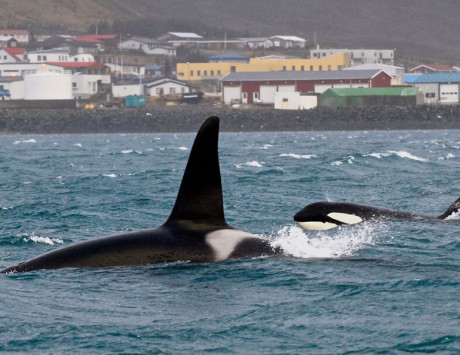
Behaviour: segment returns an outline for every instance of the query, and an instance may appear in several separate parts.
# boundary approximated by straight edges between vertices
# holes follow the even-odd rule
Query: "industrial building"
[[[418,88],[408,87],[380,87],[378,88],[341,88],[329,89],[319,96],[318,102],[318,106],[339,107],[343,107],[386,106],[413,106],[419,104],[423,104],[423,94]]]
[[[177,63],[177,76],[179,80],[190,81],[213,80],[217,80],[231,72],[258,72],[281,71],[293,72],[322,71],[338,71],[350,65],[349,55],[342,53],[319,59],[310,59],[294,58],[290,57],[286,58],[270,57],[254,58],[250,58],[249,63],[238,62],[198,63]]]
[[[425,103],[430,104],[460,104],[460,72],[451,72],[449,73],[429,73],[418,76],[413,82],[414,87],[420,88],[424,92]]]
[[[338,71],[325,71],[321,72],[309,71],[299,72],[295,71],[267,72],[233,72],[222,78],[222,98],[225,103],[229,104],[235,100],[244,103],[253,104],[251,103],[272,104],[275,102],[275,93],[280,92],[314,93],[319,94],[330,88],[362,88],[387,87],[391,86],[391,76],[384,71],[380,70],[356,70],[348,71],[340,70]]]

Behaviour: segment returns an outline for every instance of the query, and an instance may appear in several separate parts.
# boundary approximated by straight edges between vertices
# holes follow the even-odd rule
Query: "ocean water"
[[[460,353],[460,222],[375,221],[321,232],[305,232],[294,224],[292,216],[307,204],[321,200],[354,202],[430,215],[441,215],[460,194],[460,131],[373,131],[360,132],[221,133],[219,150],[227,221],[234,227],[268,237],[285,251],[286,257],[245,259],[211,263],[182,262],[134,267],[46,270],[17,274],[0,275],[0,353],[155,353],[320,354],[440,352]],[[100,236],[159,226],[169,217],[195,134],[127,134],[123,135],[0,135],[0,268],[10,266],[56,248]]]

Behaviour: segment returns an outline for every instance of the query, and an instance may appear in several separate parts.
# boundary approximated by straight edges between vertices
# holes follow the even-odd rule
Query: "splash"
[[[281,157],[291,157],[297,159],[310,159],[315,158],[318,156],[311,154],[306,155],[302,155],[291,153],[287,154],[285,153],[278,155]]]
[[[455,212],[453,213],[444,219],[447,220],[460,220],[460,212]]]
[[[36,236],[33,232],[32,235],[30,237],[26,237],[23,239],[25,242],[29,242],[30,241],[36,243],[41,243],[51,245],[58,244],[62,244],[64,243],[62,239],[46,237]]]
[[[279,247],[287,254],[295,257],[308,259],[313,258],[337,258],[353,256],[355,253],[369,245],[374,245],[373,228],[370,224],[363,223],[358,226],[354,227],[339,229],[333,234],[329,232],[321,232],[316,234],[308,235],[299,226],[286,226],[279,230],[272,243],[273,247]]]
[[[390,151],[386,153],[373,153],[365,155],[363,156],[368,156],[373,157],[379,159],[381,159],[385,157],[389,157],[395,155],[399,157],[416,161],[424,162],[428,161],[427,159],[420,157],[414,155],[406,151]]]
[[[28,140],[16,141],[12,144],[16,144],[15,145],[17,144],[24,143],[36,143],[38,142],[34,139],[30,139]]]

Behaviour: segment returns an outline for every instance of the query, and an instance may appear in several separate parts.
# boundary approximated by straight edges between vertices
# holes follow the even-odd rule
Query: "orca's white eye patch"
[[[361,217],[352,214],[333,212],[332,212],[328,214],[328,218],[329,217],[340,222],[347,224],[354,224],[359,223],[363,221]]]

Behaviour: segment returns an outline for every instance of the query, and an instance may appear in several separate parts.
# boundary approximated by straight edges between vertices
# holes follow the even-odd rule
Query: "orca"
[[[89,267],[94,268],[120,266],[129,266],[178,261],[210,262],[237,258],[266,256],[278,254],[281,249],[272,247],[268,239],[235,229],[228,225],[225,219],[218,153],[219,117],[210,117],[202,125],[195,139],[172,212],[166,222],[158,228],[97,238],[81,242],[54,250],[14,266],[4,269],[0,273],[24,272],[42,269],[77,268]]]
[[[363,205],[341,202],[316,202],[308,205],[294,215],[294,221],[305,230],[328,230],[339,226],[356,224],[366,220],[383,218],[413,220],[445,220],[451,218],[459,214],[460,206],[460,197],[441,215],[437,217],[433,217],[415,214],[410,212],[398,211]]]

